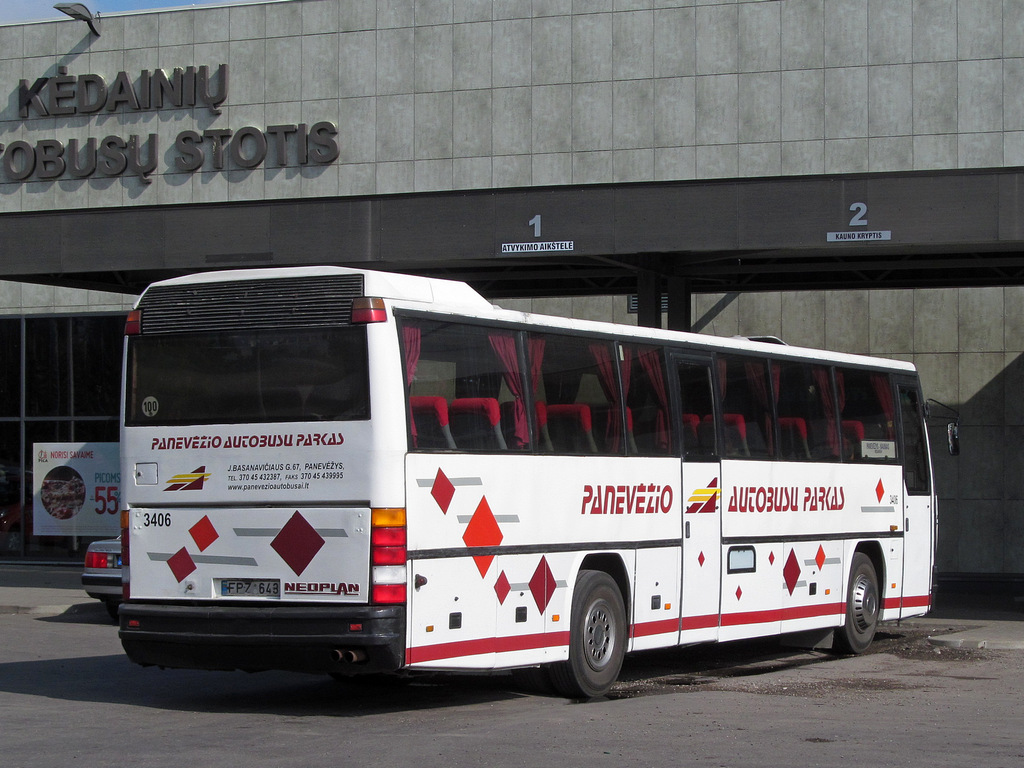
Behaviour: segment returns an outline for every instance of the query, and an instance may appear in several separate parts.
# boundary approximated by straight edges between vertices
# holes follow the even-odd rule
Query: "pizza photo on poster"
[[[68,520],[74,517],[81,511],[86,499],[86,487],[83,478],[74,468],[63,465],[54,468],[47,472],[42,482],[41,495],[42,504],[49,515],[58,520]]]

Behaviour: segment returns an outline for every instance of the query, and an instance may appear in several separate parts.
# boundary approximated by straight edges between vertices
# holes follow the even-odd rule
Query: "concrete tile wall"
[[[0,280],[0,315],[12,316],[34,314],[106,312],[126,312],[131,309],[137,297],[100,291],[84,290]]]
[[[220,116],[201,109],[21,120],[12,101],[0,112],[0,143],[158,133],[164,162],[150,185],[132,177],[13,182],[0,173],[0,211],[196,202],[341,194],[379,194],[489,187],[1011,166],[1024,163],[1024,4],[1021,0],[688,0],[382,1],[295,1],[105,16],[103,37],[93,39],[71,20],[0,26],[0,81],[12,87],[67,65],[72,74],[126,72],[225,62],[231,66],[230,96]],[[213,169],[187,175],[173,169],[173,139],[182,128],[225,129],[319,120],[337,122],[341,155],[332,169]]]
[[[946,450],[946,423],[951,417],[940,405],[933,405],[929,429],[940,510],[938,569],[946,573],[1024,574],[1024,453],[1019,448],[1024,440],[1024,329],[1024,287],[988,288],[804,292],[696,295],[693,301],[694,330],[715,336],[776,335],[791,344],[912,361],[919,369],[925,396],[960,411],[962,455],[950,458]],[[628,314],[624,297],[499,301],[498,305],[525,311],[636,324],[636,314]]]

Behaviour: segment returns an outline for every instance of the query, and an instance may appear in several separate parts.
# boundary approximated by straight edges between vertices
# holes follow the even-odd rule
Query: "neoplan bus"
[[[614,684],[627,651],[779,635],[855,653],[866,650],[880,621],[923,615],[931,606],[936,510],[922,395],[911,364],[765,343],[538,316],[497,309],[463,283],[341,268],[297,268],[204,274],[156,283],[143,293],[127,324],[123,432],[125,602],[120,611],[120,637],[130,659],[143,665],[220,670],[292,670],[341,676],[375,672],[539,670],[567,697],[600,697]]]

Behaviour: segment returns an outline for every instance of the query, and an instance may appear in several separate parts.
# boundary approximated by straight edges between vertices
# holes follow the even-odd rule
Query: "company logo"
[[[206,473],[205,466],[201,466],[189,473],[176,474],[167,482],[168,484],[164,491],[178,491],[201,490],[203,489],[205,481],[210,478],[211,473]]]
[[[701,513],[715,513],[717,502],[720,496],[721,492],[718,487],[718,478],[716,477],[709,482],[705,488],[697,488],[687,500],[686,514]]]
[[[283,591],[287,594],[319,594],[346,595],[358,595],[360,592],[360,585],[355,583],[323,582],[317,583],[311,582],[299,583],[285,582]]]

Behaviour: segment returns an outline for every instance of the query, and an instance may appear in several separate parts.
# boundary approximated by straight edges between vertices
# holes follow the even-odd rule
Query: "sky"
[[[61,0],[0,0],[0,24],[68,18],[52,6]],[[212,4],[224,0],[77,0],[85,5],[91,12],[100,14],[109,13],[157,8],[181,7]]]

